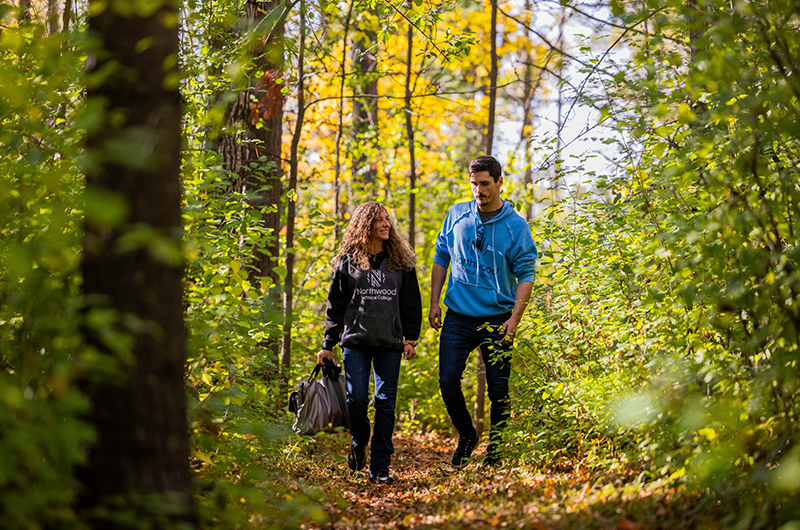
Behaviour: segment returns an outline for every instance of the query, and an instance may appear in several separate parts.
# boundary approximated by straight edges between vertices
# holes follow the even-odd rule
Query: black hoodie
[[[335,270],[329,291],[326,313],[326,328],[322,348],[330,351],[341,340],[342,347],[382,347],[399,351],[403,351],[403,340],[418,340],[420,332],[422,319],[422,306],[419,286],[414,267],[405,271],[388,271],[388,255],[385,251],[370,257],[370,269],[365,271],[356,266],[351,268],[349,255],[343,256]]]

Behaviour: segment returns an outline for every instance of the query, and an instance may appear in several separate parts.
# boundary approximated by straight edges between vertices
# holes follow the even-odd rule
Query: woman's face
[[[385,241],[389,239],[389,236],[391,225],[388,214],[385,210],[380,210],[373,221],[370,237],[374,241],[380,240]]]

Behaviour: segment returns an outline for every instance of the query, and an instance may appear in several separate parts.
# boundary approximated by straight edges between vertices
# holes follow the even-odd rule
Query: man
[[[431,282],[429,322],[434,329],[441,330],[439,358],[439,383],[443,399],[452,422],[459,434],[459,442],[451,461],[452,468],[461,469],[466,465],[479,439],[461,389],[461,381],[470,353],[480,345],[486,368],[487,393],[491,401],[491,430],[484,465],[493,466],[500,464],[499,446],[502,430],[509,415],[508,403],[511,349],[515,333],[531,293],[537,252],[528,223],[514,211],[512,204],[501,199],[500,191],[503,181],[501,164],[491,156],[479,156],[469,164],[469,179],[474,201],[454,205],[449,212],[437,239]],[[448,309],[444,322],[439,301],[449,265],[452,265],[444,302]]]

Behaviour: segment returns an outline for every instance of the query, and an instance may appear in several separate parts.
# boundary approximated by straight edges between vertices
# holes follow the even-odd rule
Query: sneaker
[[[354,471],[360,471],[365,467],[366,463],[366,452],[364,446],[358,447],[352,446],[347,458],[349,468]]]
[[[451,461],[451,466],[456,469],[461,469],[466,466],[472,453],[479,441],[479,436],[477,434],[468,437],[460,436],[459,438],[458,445]]]
[[[502,463],[502,459],[498,453],[494,451],[487,451],[486,455],[482,462],[482,467],[490,467],[494,468],[499,467]]]
[[[394,478],[389,475],[388,470],[378,470],[375,475],[371,475],[369,479],[371,483],[383,485],[390,485],[394,483]]]

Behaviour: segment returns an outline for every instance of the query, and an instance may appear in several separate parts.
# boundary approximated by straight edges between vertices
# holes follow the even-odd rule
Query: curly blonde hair
[[[348,253],[351,258],[351,265],[367,271],[370,267],[369,259],[371,252],[371,232],[377,216],[381,212],[389,213],[380,203],[372,201],[360,204],[352,215],[348,226],[341,242],[336,260],[336,264]],[[388,254],[388,270],[408,270],[414,267],[415,261],[415,255],[411,248],[399,235],[396,231],[394,225],[390,223],[389,239],[384,242],[384,249]]]

